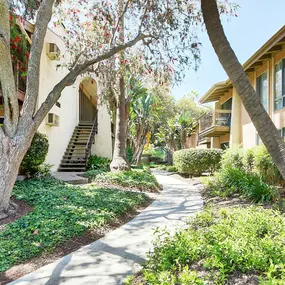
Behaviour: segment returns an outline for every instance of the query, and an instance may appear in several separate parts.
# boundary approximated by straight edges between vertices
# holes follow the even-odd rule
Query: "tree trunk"
[[[261,103],[258,95],[251,84],[246,73],[244,71],[229,43],[225,35],[220,19],[216,0],[201,0],[202,12],[209,37],[217,55],[224,69],[228,75],[232,83],[241,99],[243,104],[251,119],[261,139],[282,175],[285,180],[285,144],[279,133],[279,132]]]
[[[19,168],[24,155],[23,152],[23,148],[17,143],[12,139],[7,136],[3,136],[5,137],[0,141],[0,174],[1,172],[0,179],[0,220],[5,218],[17,210],[15,204],[10,201],[11,194],[15,183],[17,178]]]
[[[115,143],[114,148],[113,159],[110,166],[112,172],[113,171],[118,171],[127,170],[130,168],[126,158],[126,131],[125,108],[125,83],[123,77],[121,77],[120,80],[120,92],[117,105],[116,114]]]
[[[126,105],[125,92],[124,67],[121,63],[119,74],[120,73],[119,85],[120,89],[117,100],[116,124],[115,139],[115,143],[113,157],[110,167],[111,171],[119,171],[131,169],[127,161],[126,154],[126,122],[127,124],[126,115]],[[119,36],[121,43],[124,43],[124,17],[123,13],[124,9],[124,0],[118,0],[118,17],[122,17],[119,25],[120,29],[120,33]],[[124,62],[124,52],[122,52],[120,58],[121,62]]]

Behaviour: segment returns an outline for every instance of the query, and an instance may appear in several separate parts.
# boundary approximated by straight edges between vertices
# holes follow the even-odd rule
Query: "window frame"
[[[282,59],[278,61],[278,62],[274,64],[274,111],[277,111],[283,109],[285,106],[285,58]],[[277,100],[276,95],[276,68],[278,64],[280,64],[281,62],[281,68],[282,76],[281,74],[282,82],[282,87],[281,85],[282,92],[281,98]],[[281,100],[281,107],[277,107],[277,105],[276,103],[280,100]]]
[[[262,104],[264,107],[267,113],[269,112],[269,81],[268,70],[266,70],[266,71],[262,73],[257,77],[256,78],[256,91]],[[267,96],[267,100],[266,104],[267,103],[266,107],[264,106],[264,102],[262,102],[261,97],[261,92],[260,92],[262,84],[260,84],[260,78],[264,75],[266,75],[267,87],[266,98]]]

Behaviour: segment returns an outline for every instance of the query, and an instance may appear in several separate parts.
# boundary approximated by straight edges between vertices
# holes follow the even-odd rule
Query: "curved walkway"
[[[9,284],[26,285],[57,285],[61,284],[72,285],[92,285],[96,284],[105,285],[122,284],[124,278],[128,275],[139,270],[140,266],[139,264],[146,260],[146,254],[151,248],[151,244],[154,229],[158,227],[166,227],[173,230],[178,227],[184,226],[186,218],[200,210],[203,205],[202,199],[199,193],[195,187],[163,172],[155,171],[154,173],[159,181],[163,186],[163,190],[156,200],[138,216],[123,226],[111,232],[101,239],[70,254],[57,261],[19,279]]]

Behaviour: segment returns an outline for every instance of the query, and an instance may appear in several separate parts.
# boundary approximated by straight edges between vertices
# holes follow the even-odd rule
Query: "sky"
[[[224,18],[223,23],[226,35],[239,60],[243,64],[249,58],[285,24],[285,18],[284,14],[285,8],[285,0],[234,0],[234,2],[240,6],[238,13],[238,17],[232,17],[229,22]],[[197,73],[193,69],[189,69],[183,82],[178,86],[173,87],[172,94],[177,100],[187,93],[193,90],[197,91],[200,97],[204,95],[211,87],[215,83],[226,80],[227,76],[219,62],[210,42],[206,32],[199,32],[199,40],[202,44],[201,53],[201,64]]]

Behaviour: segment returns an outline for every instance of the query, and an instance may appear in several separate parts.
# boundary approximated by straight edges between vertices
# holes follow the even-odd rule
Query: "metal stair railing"
[[[90,134],[88,140],[85,150],[85,157],[86,165],[87,167],[88,160],[91,155],[91,150],[93,142],[94,144],[95,136],[98,132],[98,122],[97,113],[96,116],[94,120]]]

